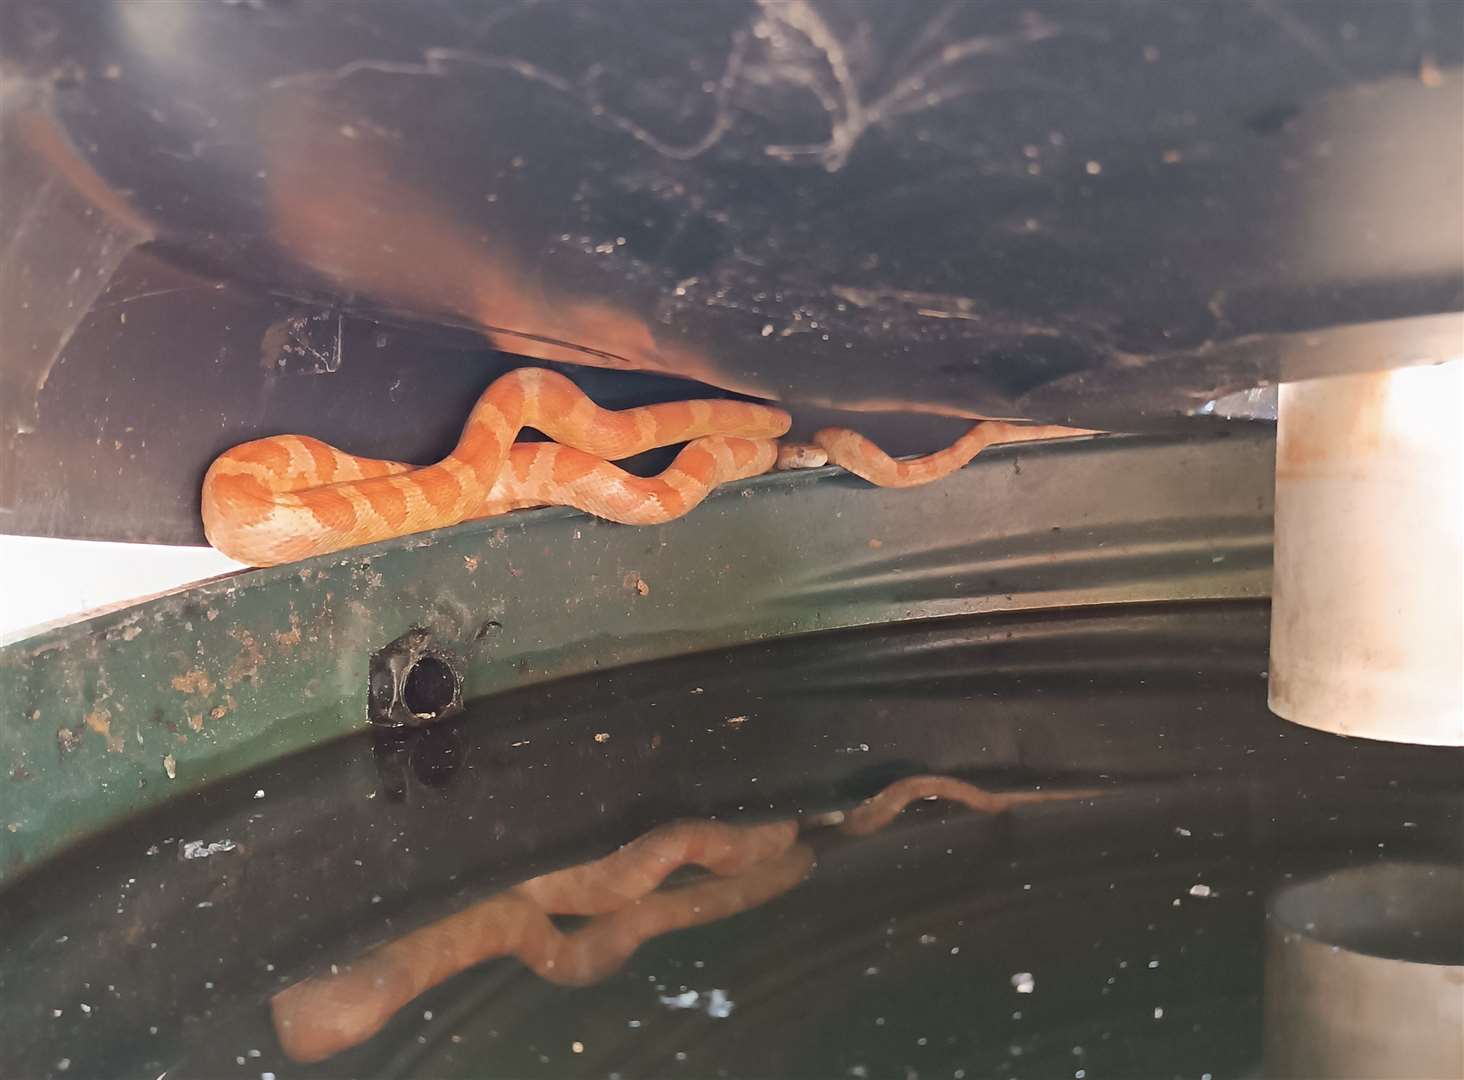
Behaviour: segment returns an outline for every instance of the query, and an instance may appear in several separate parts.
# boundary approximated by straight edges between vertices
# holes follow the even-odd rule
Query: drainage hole
[[[402,688],[401,701],[411,713],[421,719],[435,719],[454,703],[457,691],[457,678],[451,667],[441,659],[431,656],[422,656],[410,668]]]

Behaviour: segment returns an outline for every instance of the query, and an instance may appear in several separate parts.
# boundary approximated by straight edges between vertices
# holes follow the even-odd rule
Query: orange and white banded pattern
[[[839,466],[880,487],[906,487],[922,485],[935,481],[962,467],[988,446],[1018,442],[1054,439],[1096,434],[1092,431],[1052,425],[1028,425],[989,420],[977,423],[948,448],[920,457],[901,460],[893,459],[866,437],[850,429],[827,428],[815,433],[814,444],[826,453],[828,462]]]
[[[227,451],[212,464],[204,480],[202,506],[206,534],[213,546],[232,558],[256,565],[272,565],[441,527],[527,505],[564,504],[627,523],[661,522],[685,513],[718,484],[768,471],[777,456],[774,439],[788,430],[789,416],[777,408],[722,400],[673,402],[610,412],[597,406],[566,377],[543,369],[523,367],[498,378],[475,403],[456,448],[439,463],[423,467],[350,455],[306,436],[284,435],[255,440]],[[657,478],[643,481],[609,465],[607,461],[690,440],[671,468]],[[555,442],[513,444],[524,427],[534,427]]]
[[[475,405],[455,449],[439,463],[422,467],[347,454],[311,437],[284,434],[252,441],[226,451],[209,468],[202,487],[202,517],[209,542],[228,557],[257,566],[274,565],[532,506],[567,505],[624,524],[659,524],[687,513],[720,484],[761,474],[775,467],[799,468],[835,463],[883,487],[928,483],[964,465],[983,448],[994,443],[1090,434],[1076,429],[982,422],[949,448],[923,458],[896,462],[859,434],[835,427],[818,432],[812,446],[777,443],[791,425],[787,412],[771,406],[723,400],[682,401],[613,411],[600,408],[566,377],[537,367],[512,370],[491,384]],[[677,442],[687,444],[665,471],[652,478],[635,477],[610,462]],[[514,443],[526,426],[542,432],[551,442]]]

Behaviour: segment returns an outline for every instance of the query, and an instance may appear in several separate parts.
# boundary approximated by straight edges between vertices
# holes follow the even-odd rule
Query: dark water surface
[[[951,620],[789,640],[597,674],[477,702],[459,722],[395,739],[362,735],[297,755],[128,823],[36,871],[0,898],[0,1074],[9,1077],[703,1077],[1233,1077],[1261,1075],[1267,909],[1281,891],[1337,871],[1464,865],[1464,756],[1454,751],[1353,742],[1284,724],[1266,711],[1267,606],[1246,602],[1163,605]],[[650,832],[616,860],[552,879],[596,911],[529,908],[523,894],[474,907],[526,879],[599,860]],[[881,825],[859,804],[903,780],[916,801]],[[428,965],[467,968],[411,997]],[[719,843],[737,866],[697,868]],[[407,934],[471,908],[455,922],[389,947]],[[1436,938],[1450,950],[1450,912]]]

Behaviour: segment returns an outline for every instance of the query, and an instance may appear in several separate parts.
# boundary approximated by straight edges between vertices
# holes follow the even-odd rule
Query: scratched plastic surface
[[[1208,603],[954,620],[772,643],[576,679],[476,703],[461,722],[397,740],[347,739],[261,770],[123,827],[33,874],[0,900],[0,947],[21,958],[0,990],[0,1073],[10,1076],[287,1077],[353,1076],[674,1077],[1244,1077],[1261,1075],[1266,908],[1278,889],[1335,871],[1402,862],[1460,866],[1464,824],[1458,752],[1350,742],[1288,726],[1265,711],[1266,606]],[[280,1042],[269,1000],[304,978],[326,983],[369,952],[532,877],[601,858],[660,825],[687,820],[763,829],[791,821],[813,867],[801,881],[756,897],[743,890],[729,917],[653,934],[587,986],[556,986],[513,957],[490,959],[436,985],[387,1017],[374,1035],[310,1064],[291,1059]],[[913,775],[943,776],[991,793],[1083,794],[986,813],[949,799],[919,800],[880,827],[850,835],[862,801]],[[723,881],[684,867],[646,902],[667,904]],[[558,932],[573,937],[594,922],[559,919]]]

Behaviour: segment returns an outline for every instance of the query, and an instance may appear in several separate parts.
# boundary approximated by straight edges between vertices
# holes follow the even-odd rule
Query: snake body
[[[787,412],[771,406],[726,400],[691,400],[615,410],[601,409],[568,378],[545,369],[521,367],[495,380],[478,399],[452,452],[436,464],[421,466],[351,455],[305,435],[282,435],[253,440],[226,451],[209,467],[202,488],[202,517],[209,542],[228,557],[256,566],[276,565],[531,506],[566,505],[623,524],[658,524],[686,514],[720,484],[759,475],[773,468],[836,464],[882,487],[928,483],[964,465],[984,447],[996,443],[1089,434],[1072,428],[980,422],[949,448],[922,458],[895,461],[857,432],[834,427],[816,433],[813,446],[778,443],[792,422]],[[656,477],[636,477],[610,463],[651,449],[686,442],[671,465]],[[539,430],[550,442],[514,443],[524,427]]]

